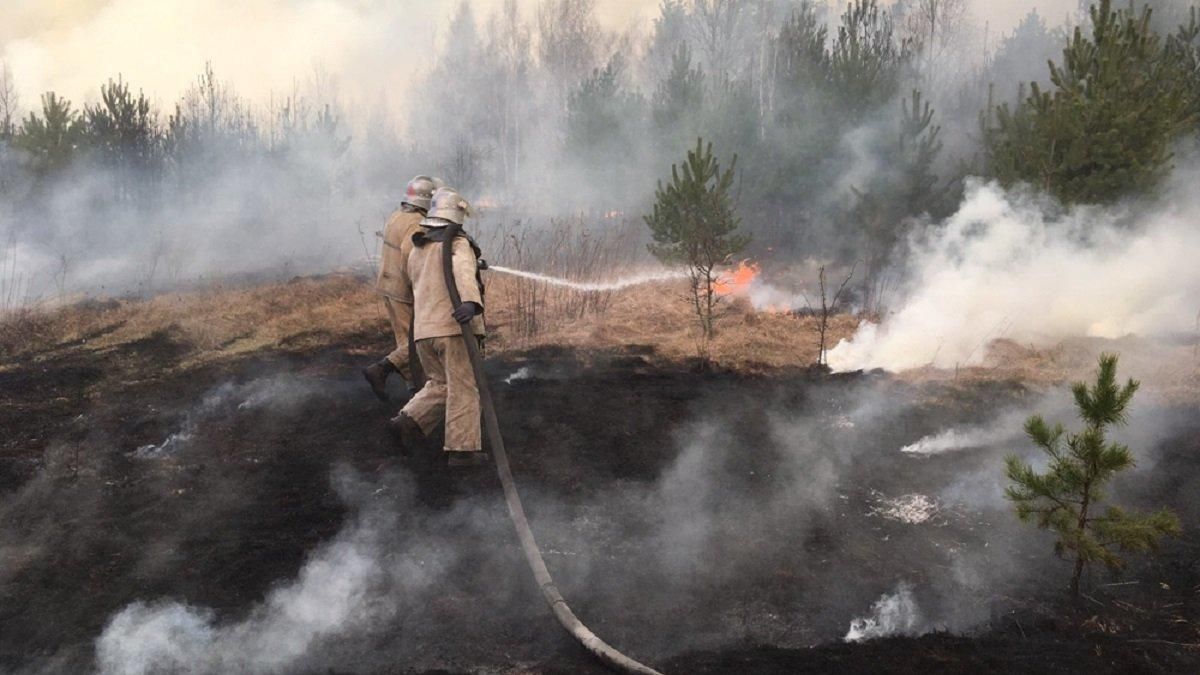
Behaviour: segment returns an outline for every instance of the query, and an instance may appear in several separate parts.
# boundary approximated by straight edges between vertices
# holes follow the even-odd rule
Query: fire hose
[[[545,600],[561,625],[580,643],[602,662],[619,671],[644,675],[663,675],[657,671],[630,658],[606,643],[592,632],[572,611],[553,580],[534,537],[527,519],[514,481],[484,369],[480,346],[468,322],[461,325],[463,338],[466,346],[479,392],[484,424],[510,516],[525,557]],[[443,273],[452,306],[456,308],[462,304],[453,272],[452,257],[453,242],[462,229],[458,224],[449,223],[442,244]]]

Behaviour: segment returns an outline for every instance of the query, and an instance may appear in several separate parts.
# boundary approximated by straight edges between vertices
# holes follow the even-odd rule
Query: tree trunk
[[[1078,520],[1077,535],[1081,541],[1086,535],[1087,520],[1090,498],[1090,479],[1084,482]],[[1084,556],[1076,544],[1076,556],[1070,588],[1072,596],[1078,598],[1080,581],[1085,563]]]
[[[1073,574],[1070,586],[1070,591],[1073,597],[1079,598],[1080,593],[1080,581],[1084,566],[1084,561],[1082,556],[1077,550]]]

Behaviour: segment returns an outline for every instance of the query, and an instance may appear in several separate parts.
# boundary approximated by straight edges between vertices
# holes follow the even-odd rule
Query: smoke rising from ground
[[[946,429],[923,437],[901,448],[901,452],[919,456],[930,456],[948,452],[984,447],[1019,440],[1022,436],[1022,426],[1029,413],[1022,411],[999,413],[984,425]]]
[[[1193,219],[1200,202],[1189,184],[1196,171],[1180,171],[1166,199],[1151,205],[1133,205],[1120,209],[1077,208],[1066,212],[1025,195],[980,182],[972,183],[957,214],[912,242],[905,286],[880,324],[864,323],[854,337],[829,351],[829,364],[837,370],[880,367],[895,371],[929,365],[942,368],[983,363],[989,342],[999,338],[1044,345],[1071,336],[1114,338],[1126,335],[1169,336],[1194,333],[1200,305],[1200,267],[1196,267],[1192,252],[1200,249],[1200,234]]]
[[[853,619],[844,640],[850,642],[899,635],[911,635],[916,633],[921,620],[920,613],[910,585],[902,581],[893,593],[884,595],[873,605],[869,616]]]
[[[387,533],[398,526],[394,515],[364,499],[370,493],[363,485],[354,485],[354,477],[344,473],[334,479],[345,498],[359,501],[360,510],[335,538],[312,552],[297,579],[276,589],[243,620],[228,624],[218,624],[212,612],[172,602],[134,603],[113,617],[97,641],[97,663],[101,675],[134,675],[159,672],[218,673],[236,672],[257,673],[290,672],[302,664],[313,664],[313,650],[340,636],[366,630],[387,621],[410,597],[428,591],[452,561],[445,553],[412,546],[398,547],[398,542],[388,540]]]

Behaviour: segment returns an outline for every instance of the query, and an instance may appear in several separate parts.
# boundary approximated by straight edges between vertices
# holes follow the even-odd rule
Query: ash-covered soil
[[[1129,506],[1169,506],[1179,513],[1186,531],[1156,558],[1133,558],[1123,577],[1094,573],[1080,602],[1066,598],[1067,563],[1054,559],[1049,538],[1018,522],[1000,496],[1003,453],[1027,450],[1019,435],[1019,416],[1054,401],[1015,382],[912,384],[879,373],[833,376],[800,370],[752,377],[660,363],[649,348],[602,354],[549,350],[492,359],[488,365],[518,483],[549,566],[577,614],[608,642],[670,673],[917,672],[1200,672],[1200,535],[1200,421],[1193,410],[1153,406],[1129,433],[1141,464],[1112,491]],[[0,672],[603,672],[556,624],[531,581],[491,472],[452,474],[399,458],[383,424],[399,403],[379,404],[357,374],[386,345],[373,333],[319,349],[282,347],[231,362],[182,368],[188,349],[168,331],[95,353],[83,342],[49,348],[0,371]],[[1018,420],[1014,435],[926,457],[899,449],[945,428],[975,428],[1006,414]],[[879,639],[843,642],[856,619],[858,631]]]

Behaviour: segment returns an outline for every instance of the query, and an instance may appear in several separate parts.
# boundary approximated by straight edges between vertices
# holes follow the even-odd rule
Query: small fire
[[[726,274],[722,274],[713,285],[714,292],[718,295],[724,296],[735,295],[745,295],[749,290],[751,285],[759,276],[761,269],[757,263],[749,260],[742,260],[735,269]]]
[[[719,296],[734,296],[748,298],[756,311],[771,314],[787,314],[795,310],[797,300],[790,294],[764,282],[761,277],[761,266],[756,262],[747,259],[739,262],[737,266],[720,275],[714,283],[713,290]]]

